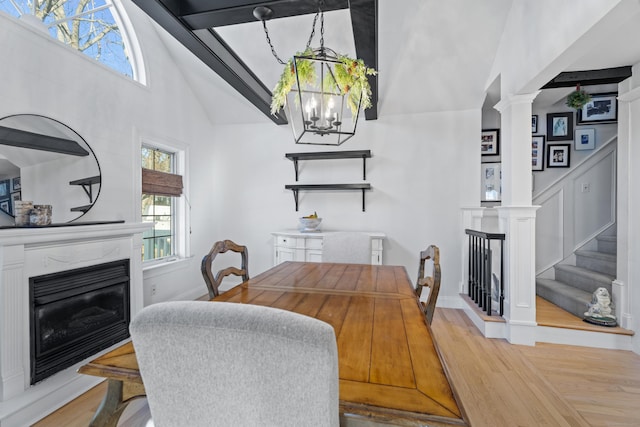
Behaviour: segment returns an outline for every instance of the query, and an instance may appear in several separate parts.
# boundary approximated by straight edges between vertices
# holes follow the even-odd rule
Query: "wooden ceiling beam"
[[[133,0],[141,9],[208,66],[268,117],[277,124],[288,124],[285,114],[281,111],[275,115],[270,114],[270,106],[272,94],[268,88],[259,80],[251,70],[235,53],[213,29],[199,30],[197,34],[177,17],[172,10],[176,10],[175,2],[168,1],[171,8],[167,7],[161,0]]]
[[[283,0],[269,1],[247,0],[220,0],[216,1],[204,0],[133,0],[141,9],[268,117],[277,124],[287,124],[287,118],[282,110],[275,116],[270,113],[272,93],[256,76],[215,31],[215,27],[256,21],[253,11],[256,6],[267,6],[274,12],[271,19],[316,13],[318,8],[318,0]],[[363,59],[368,67],[378,68],[378,55],[377,0],[324,0],[323,11],[350,9],[357,58]],[[377,119],[378,81],[377,76],[368,76],[372,92],[372,108],[365,110],[365,117],[368,121]]]
[[[616,84],[628,78],[632,75],[631,66],[622,66],[613,68],[594,70],[562,72],[541,88],[545,89],[567,87],[572,87],[578,84],[582,86],[609,84]]]
[[[51,152],[77,156],[88,156],[89,152],[83,148],[75,141],[68,139],[41,134],[36,133],[23,130],[0,126],[0,144],[17,147]]]
[[[378,14],[378,0],[351,0],[350,4],[350,8],[353,32],[357,58],[362,59],[367,66],[378,70],[378,24],[377,20]],[[372,107],[368,109],[364,110],[366,120],[376,120],[378,116],[377,106],[378,104],[378,75],[368,77],[372,92],[371,99]]]
[[[256,18],[252,13],[257,6],[266,6],[273,11],[272,19],[303,15],[314,14],[318,11],[318,0],[299,0],[295,1],[287,0],[268,1],[250,0],[230,0],[213,2],[209,0],[182,0],[180,14],[181,19],[195,29],[210,28],[252,22],[256,22]],[[324,0],[323,10],[324,12],[349,8],[349,0]]]

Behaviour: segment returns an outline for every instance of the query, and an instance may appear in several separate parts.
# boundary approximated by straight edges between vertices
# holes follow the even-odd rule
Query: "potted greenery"
[[[325,53],[324,58],[329,58],[334,64],[334,74],[326,73],[323,90],[330,91],[339,88],[344,96],[348,94],[347,102],[353,114],[357,114],[359,101],[364,109],[372,107],[371,98],[372,93],[367,76],[378,74],[375,69],[367,67],[361,59],[353,59],[345,55],[339,55],[331,57]],[[287,62],[279,80],[273,90],[271,109],[271,114],[276,114],[286,103],[286,97],[296,83],[296,67],[300,85],[315,86],[317,78],[314,63],[315,58],[323,59],[323,49],[318,50],[308,49],[303,52],[298,52],[295,56],[295,65],[293,57]]]
[[[576,90],[569,94],[567,98],[566,105],[577,110],[579,110],[591,100],[591,95],[584,91],[580,89],[579,83],[576,87]]]

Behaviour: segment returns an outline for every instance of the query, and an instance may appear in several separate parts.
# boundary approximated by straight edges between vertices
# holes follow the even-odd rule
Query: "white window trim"
[[[147,86],[147,75],[145,67],[145,63],[141,47],[135,31],[125,7],[120,0],[104,0],[108,4],[113,4],[112,15],[120,31],[125,48],[125,52],[129,52],[129,61],[131,65],[133,74],[133,80],[138,82],[143,85]]]
[[[175,199],[176,204],[175,233],[175,255],[161,259],[144,261],[143,264],[143,270],[171,264],[181,260],[191,258],[190,243],[191,238],[190,234],[189,175],[188,168],[189,150],[186,144],[175,142],[160,142],[158,138],[146,137],[139,138],[140,143],[137,148],[137,170],[142,171],[141,151],[143,146],[158,149],[164,151],[173,153],[175,162],[175,173],[181,175],[183,179],[183,193],[181,197]],[[142,193],[141,173],[137,173],[137,200],[136,206],[137,214],[137,218],[141,219],[142,203],[141,199]]]
[[[125,50],[129,53],[129,61],[132,68],[132,77],[127,76],[107,65],[90,57],[66,44],[59,41],[51,36],[44,26],[41,28],[29,22],[29,19],[21,19],[0,10],[0,17],[5,17],[12,20],[31,32],[44,38],[53,44],[60,46],[77,55],[87,61],[103,68],[128,81],[132,81],[146,87],[148,79],[141,47],[135,31],[125,7],[120,0],[105,0],[106,3],[111,5],[111,13],[120,31],[123,42],[125,46]],[[34,16],[29,14],[25,15]]]

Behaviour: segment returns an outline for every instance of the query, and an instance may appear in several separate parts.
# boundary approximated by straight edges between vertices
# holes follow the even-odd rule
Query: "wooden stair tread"
[[[635,335],[633,331],[619,327],[608,327],[595,325],[585,322],[580,318],[566,311],[541,297],[536,296],[536,321],[539,326],[555,327],[568,329],[625,335],[631,336]]]
[[[472,298],[465,293],[460,293],[461,298],[466,301],[469,307],[474,310],[475,313],[485,322],[491,322],[506,323],[505,319],[499,315],[499,313],[492,309],[492,315],[490,316],[475,303]]]

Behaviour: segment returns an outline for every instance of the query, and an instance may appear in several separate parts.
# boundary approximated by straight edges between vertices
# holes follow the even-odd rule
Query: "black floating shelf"
[[[98,176],[94,176],[92,177],[84,178],[72,181],[69,182],[70,185],[90,185],[100,183],[102,177]]]
[[[365,191],[371,189],[371,184],[367,183],[362,183],[360,184],[319,184],[289,185],[285,185],[285,189],[289,189],[293,191],[296,211],[298,211],[298,196],[299,190],[309,191],[324,190],[362,190],[362,211],[365,212]]]
[[[69,185],[80,185],[83,189],[89,198],[90,203],[94,203],[92,192],[93,194],[93,189],[91,185],[101,183],[101,176],[91,176],[93,177],[84,178],[72,181],[69,182]],[[77,211],[86,212],[88,208],[83,210],[84,206],[80,207],[71,209],[71,211]]]
[[[295,176],[295,180],[298,181],[298,161],[303,160],[337,159],[362,158],[363,160],[363,180],[366,180],[366,158],[371,158],[371,150],[354,150],[350,151],[342,151],[320,152],[287,153],[284,156],[294,162]]]
[[[91,205],[85,205],[83,206],[76,207],[69,209],[73,212],[86,212],[93,206]]]

